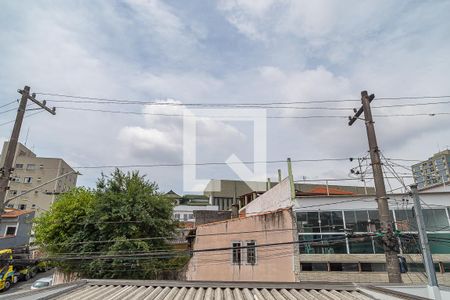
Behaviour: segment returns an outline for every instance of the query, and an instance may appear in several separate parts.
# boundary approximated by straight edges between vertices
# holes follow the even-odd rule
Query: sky
[[[449,98],[386,100],[376,98],[450,95],[450,39],[449,1],[308,1],[270,0],[172,1],[138,0],[116,1],[10,1],[0,3],[0,106],[20,98],[17,90],[28,84],[36,98],[56,107],[56,116],[28,111],[23,124],[20,141],[35,151],[38,156],[61,157],[74,167],[225,162],[231,157],[243,161],[267,160],[274,161],[336,158],[365,157],[368,149],[364,121],[360,120],[350,127],[344,117],[354,114],[352,109],[360,106],[359,102],[317,102],[322,100],[359,99],[361,91],[366,90],[376,96],[372,103],[379,146],[386,157],[423,160],[450,145],[450,115],[401,116],[407,114],[449,113]],[[333,161],[295,162],[293,166],[295,179],[351,178],[350,169],[359,165],[354,160]],[[174,190],[179,193],[201,192],[201,186],[186,185],[186,167],[138,168],[149,180],[157,182],[162,191]],[[186,135],[187,120],[179,115],[199,113],[192,104],[246,103],[251,104],[290,102],[314,102],[267,109],[257,107],[233,109],[212,106],[211,115],[221,114],[223,118],[205,116],[194,123],[195,135]],[[194,167],[197,179],[239,179],[244,170],[226,165],[207,165]],[[81,99],[39,94],[44,93],[164,103],[170,105],[121,105],[109,103],[82,103]],[[286,162],[268,164],[264,169],[248,164],[252,179],[275,178],[279,167],[286,176]],[[108,174],[113,169],[106,168],[80,169],[79,185],[92,187],[102,172]],[[0,109],[1,124],[15,119],[14,103]],[[429,102],[445,102],[433,105],[376,108],[376,106]],[[13,123],[0,125],[0,139],[8,140]],[[80,110],[79,108],[133,112],[125,114]],[[256,120],[265,121],[266,130],[255,130]],[[334,115],[330,118],[297,118],[297,116]],[[396,166],[398,172],[408,174],[407,168]],[[414,162],[396,161],[406,167]],[[241,119],[230,118],[240,113],[245,117]],[[270,118],[253,118],[264,113]]]

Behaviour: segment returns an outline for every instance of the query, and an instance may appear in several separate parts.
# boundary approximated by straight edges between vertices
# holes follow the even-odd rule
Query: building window
[[[385,272],[386,270],[386,264],[384,263],[360,263],[361,271],[364,272]]]
[[[301,271],[328,271],[328,268],[327,263],[301,263]]]
[[[194,218],[193,214],[189,214],[188,216],[189,220],[192,220]]]
[[[180,220],[180,214],[176,214],[174,215],[176,220]]]
[[[24,183],[32,183],[32,177],[24,177]]]
[[[343,222],[342,211],[331,211],[329,212],[320,212],[320,224],[321,232],[343,232],[344,226],[343,227]]]
[[[15,169],[23,169],[24,165],[22,164],[16,164],[15,167]]]
[[[31,208],[34,209],[36,208],[36,204],[32,204]]]
[[[21,180],[19,176],[13,176],[11,179],[12,182],[20,182]]]
[[[353,232],[368,232],[369,229],[368,214],[366,210],[362,210],[360,211],[345,211],[345,216],[346,224],[347,228],[353,230]]]
[[[183,214],[183,220],[186,221],[188,220],[188,214]]]
[[[27,206],[26,204],[19,204],[18,208],[21,210],[25,210]]]
[[[34,164],[27,164],[27,170],[35,170],[36,165]]]
[[[358,263],[330,263],[330,271],[334,271],[353,272],[358,272],[359,270],[359,268]]]
[[[16,190],[9,190],[10,197],[11,196],[17,195],[18,191]]]
[[[445,210],[446,209],[425,209],[423,210],[423,214],[425,225],[427,231],[440,231],[448,228],[449,225],[447,216]]]
[[[14,206],[14,204],[8,204],[7,207],[9,208],[13,208]]]
[[[44,167],[43,163],[42,165],[41,163],[39,167],[41,168],[39,169],[41,169],[45,168]]]
[[[5,235],[6,236],[15,236],[16,234],[17,226],[6,226]]]
[[[247,260],[247,264],[255,265],[256,263],[256,243],[253,239],[252,241],[247,241]]]
[[[232,245],[232,263],[235,264],[241,264],[241,250],[242,252],[241,246],[241,242],[233,242]]]
[[[318,212],[297,212],[297,220],[298,228],[299,232],[308,233],[316,232],[320,232],[319,221],[319,216]]]

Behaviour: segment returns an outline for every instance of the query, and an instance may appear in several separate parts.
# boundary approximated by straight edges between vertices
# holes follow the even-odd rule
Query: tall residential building
[[[424,189],[438,185],[450,183],[450,151],[448,149],[437,153],[427,160],[419,163],[412,166],[412,169],[414,180],[418,187],[418,189]]]
[[[54,179],[64,174],[69,173],[74,171],[63,159],[38,157],[35,153],[20,143],[17,146],[13,165],[15,170],[12,173],[9,189],[5,199],[7,200],[22,194],[27,191]],[[46,184],[30,193],[18,197],[10,202],[6,207],[24,210],[34,210],[38,216],[42,211],[48,210],[59,194],[68,190],[76,186],[77,176],[76,172]],[[8,144],[8,142],[4,142],[0,160],[0,165],[3,166]]]

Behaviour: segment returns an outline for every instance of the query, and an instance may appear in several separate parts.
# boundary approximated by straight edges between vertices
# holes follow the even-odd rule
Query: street
[[[37,280],[45,277],[49,277],[53,275],[54,269],[52,269],[46,272],[40,273],[39,273],[33,278],[27,281],[20,281],[13,285],[12,286],[9,290],[4,292],[0,292],[0,296],[12,293],[19,292],[28,291],[30,290],[33,283]]]

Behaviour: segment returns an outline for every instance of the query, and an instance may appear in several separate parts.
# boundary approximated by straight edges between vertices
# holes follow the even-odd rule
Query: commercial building
[[[278,237],[283,236],[285,245],[278,245],[276,250],[290,255],[290,263],[282,262],[280,255],[272,258],[281,260],[270,269],[269,273],[277,273],[283,271],[293,281],[362,282],[387,282],[386,261],[382,245],[378,233],[380,226],[375,195],[306,195],[296,192],[293,199],[287,177],[279,184],[249,203],[240,210],[240,217],[227,222],[201,226],[197,227],[197,237],[194,242],[194,253],[192,263],[197,271],[207,262],[197,259],[195,250],[204,245],[205,239],[211,239],[217,235],[211,243],[215,244],[224,241],[228,244],[228,250],[222,254],[221,265],[208,264],[208,273],[195,272],[191,278],[195,280],[222,280],[224,275],[219,273],[219,269],[230,268],[234,271],[232,280],[264,280],[263,276],[271,276],[263,273],[252,273],[253,279],[247,273],[244,259],[239,268],[235,268],[234,254],[232,250],[234,242],[241,242],[245,246],[248,241],[253,241],[257,244],[264,243],[279,242]],[[423,202],[423,212],[438,279],[441,284],[450,284],[450,208],[450,192],[430,189],[420,195]],[[389,201],[392,217],[395,227],[399,232],[400,256],[404,258],[408,271],[402,274],[403,283],[426,283],[417,233],[417,226],[412,210],[412,200],[409,194],[389,194]],[[290,226],[288,222],[270,222],[266,225],[257,221],[260,216],[266,216],[274,219],[275,214],[290,208],[294,225]],[[268,245],[256,249],[256,264],[253,268],[262,270],[270,264],[270,260],[258,260],[258,253]],[[256,235],[246,233],[253,230],[261,230],[268,240],[259,240]],[[297,233],[291,237],[281,234],[283,230],[287,232],[293,230]],[[298,244],[298,254],[292,251],[290,242]],[[275,281],[289,278],[277,277],[269,279]],[[223,234],[235,230],[232,234]],[[272,231],[279,231],[276,236]]]
[[[29,245],[31,234],[32,224],[32,220],[34,216],[35,212],[31,210],[20,210],[7,208],[4,213],[0,217],[0,249],[15,248],[24,247]]]
[[[5,199],[7,200],[13,197],[18,197],[8,203],[7,207],[23,210],[31,210],[35,211],[37,215],[43,211],[48,210],[58,195],[76,186],[77,175],[74,171],[63,159],[55,158],[38,157],[35,153],[20,143],[17,146],[13,165],[14,169],[12,175],[8,192]],[[71,173],[70,174],[40,187],[32,192],[22,196],[19,196],[27,191],[43,184],[67,173]],[[3,166],[7,148],[9,142],[4,142],[0,160],[0,165]]]
[[[440,185],[450,184],[450,150],[446,150],[442,151],[435,154],[427,160],[416,164],[412,166],[412,170],[414,179],[417,185],[419,190],[428,188]]]
[[[220,210],[230,210],[233,204],[238,204],[239,200],[245,195],[262,194],[272,187],[276,186],[278,182],[267,183],[269,182],[250,181],[230,180],[218,180],[214,179],[209,181],[204,191],[204,196],[208,197],[210,205],[218,205]],[[354,186],[345,186],[322,184],[295,183],[295,187],[296,191],[307,193],[311,192],[314,193],[320,191],[320,193],[333,191],[337,192],[340,191],[356,195],[361,195],[375,192],[371,187],[367,188]]]
[[[218,211],[220,207],[213,205],[176,205],[173,210],[174,218],[177,220],[181,222],[188,222],[195,223],[195,219],[194,214],[195,211]]]

